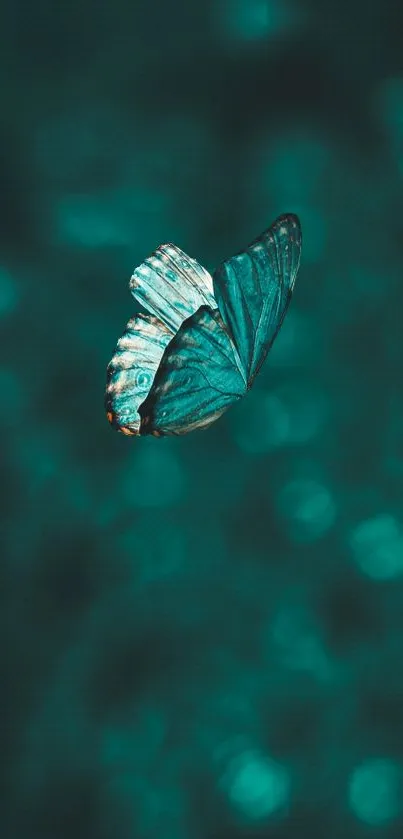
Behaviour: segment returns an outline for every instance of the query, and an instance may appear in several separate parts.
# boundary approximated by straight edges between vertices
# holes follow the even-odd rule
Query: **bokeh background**
[[[188,1],[2,0],[0,29],[2,82],[0,269],[3,558],[1,564],[1,765],[3,778],[0,834],[5,839],[323,839],[397,839],[403,832],[403,406],[402,394],[403,216],[403,13],[392,0],[214,0]],[[175,242],[209,269],[242,247],[285,210],[299,213],[304,235],[303,259],[291,310],[252,393],[207,432],[176,439],[133,440],[114,433],[104,417],[105,367],[135,306],[127,286],[132,269],[163,241]]]

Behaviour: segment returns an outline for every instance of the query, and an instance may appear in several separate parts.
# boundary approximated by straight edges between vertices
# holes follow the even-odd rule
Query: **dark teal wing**
[[[302,238],[299,220],[294,214],[279,216],[273,225],[243,251],[221,264],[213,276],[214,294],[222,317],[235,344],[249,387],[260,368],[280,328],[291,298],[300,260]]]
[[[213,281],[209,273],[195,260],[190,257],[173,244],[163,244],[134,271],[130,281],[130,288],[135,299],[151,313],[165,323],[173,332],[177,332],[183,321],[195,313],[201,306],[206,305],[216,309],[217,304],[213,295]]]
[[[166,347],[174,334],[157,318],[147,315],[139,315],[129,321],[124,333],[118,342],[115,352],[107,369],[107,381],[105,403],[108,421],[118,430],[129,435],[140,434],[140,417],[138,411],[141,404],[147,397]]]
[[[141,423],[140,434],[168,435],[186,433],[198,428],[205,428],[213,422],[232,404],[246,393],[246,382],[238,368],[235,350],[218,310],[203,306],[192,317],[185,321],[179,331],[166,348],[149,395],[140,408]]]

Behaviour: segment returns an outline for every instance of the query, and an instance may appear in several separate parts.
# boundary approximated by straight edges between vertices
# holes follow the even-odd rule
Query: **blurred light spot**
[[[131,724],[126,720],[120,726],[118,722],[112,726],[105,726],[102,733],[100,753],[102,765],[114,771],[125,772],[132,770],[135,764],[141,762],[143,769],[157,757],[166,735],[166,725],[162,714],[153,708],[139,707],[136,713],[135,723]]]
[[[225,36],[231,40],[241,42],[254,42],[269,38],[275,38],[287,31],[296,22],[296,14],[290,3],[284,0],[248,0],[219,0],[216,9],[218,28]]]
[[[389,759],[372,759],[355,768],[350,778],[349,785],[349,800],[350,806],[357,818],[371,825],[380,825],[398,816],[401,811],[402,796],[401,769],[395,762]]]
[[[123,483],[123,492],[127,501],[137,507],[156,507],[165,506],[177,503],[183,496],[185,485],[185,475],[176,455],[163,444],[156,447],[154,439],[150,445],[141,445],[131,463]]]
[[[314,480],[306,479],[298,479],[287,484],[280,493],[279,502],[282,513],[289,522],[290,533],[296,541],[314,540],[324,535],[334,522],[336,514],[335,504],[328,488]]]
[[[57,209],[58,225],[58,234],[62,241],[72,242],[90,248],[95,248],[106,245],[124,245],[128,243],[127,231],[123,228],[119,218],[114,215],[111,208],[108,210],[103,208],[99,200],[86,196],[82,197],[66,198],[61,201]]]
[[[8,271],[0,266],[0,316],[3,317],[12,313],[15,309],[17,305],[19,296],[15,282]]]
[[[280,651],[284,662],[288,668],[309,672],[318,679],[326,681],[333,676],[331,664],[326,654],[315,627],[311,625],[308,615],[303,611],[289,608],[280,612],[277,616],[272,627],[272,636]]]
[[[260,755],[254,751],[247,751],[232,760],[223,779],[223,785],[226,789],[230,799],[234,805],[242,814],[250,819],[257,820],[264,819],[285,806],[289,797],[290,781],[287,770],[281,765],[269,758]]]
[[[389,514],[381,514],[373,518],[363,521],[356,526],[350,538],[350,544],[357,563],[363,572],[374,579],[381,580],[390,579],[403,573],[403,530],[395,518]]]
[[[156,222],[160,223],[165,214],[164,229],[168,223],[167,216],[170,212],[171,204],[170,196],[160,183],[152,187],[142,186],[136,179],[128,177],[124,185],[101,194],[87,195],[67,195],[56,204],[54,212],[56,220],[55,235],[58,240],[89,248],[97,248],[101,246],[113,246],[133,248],[134,242],[145,253],[156,245]],[[138,220],[133,229],[133,216]],[[143,245],[148,239],[150,244]]]

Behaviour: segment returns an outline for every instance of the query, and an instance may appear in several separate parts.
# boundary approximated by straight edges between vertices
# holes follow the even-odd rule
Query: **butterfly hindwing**
[[[166,347],[174,334],[158,319],[149,315],[138,315],[129,321],[123,334],[119,340],[114,354],[107,368],[106,406],[107,416],[111,424],[124,433],[136,435],[140,430],[140,417],[138,411],[141,404],[147,397]]]
[[[246,392],[246,383],[238,369],[233,345],[218,310],[203,306],[185,322],[167,347],[165,351],[149,395],[140,408],[141,422],[140,434],[182,434],[197,428],[203,428],[210,424]]]
[[[130,289],[136,300],[152,314],[164,322],[173,332],[177,332],[183,321],[196,312],[201,306],[206,305],[216,308],[217,304],[214,299],[212,277],[198,262],[190,257],[173,244],[163,244],[134,271],[130,281]]]
[[[214,286],[214,293],[221,315],[234,341],[249,387],[250,387],[266,356],[280,328],[290,301],[300,261],[301,245],[301,231],[298,219],[294,214],[287,214],[279,217],[269,229],[248,246],[246,250],[223,262],[216,271],[213,278]]]

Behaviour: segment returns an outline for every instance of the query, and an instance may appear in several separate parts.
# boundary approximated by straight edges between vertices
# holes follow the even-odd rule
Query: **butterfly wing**
[[[243,251],[221,264],[214,274],[214,292],[221,315],[234,341],[249,387],[259,370],[280,328],[289,304],[299,266],[301,249],[301,230],[298,218],[293,213],[278,217],[274,224]]]
[[[213,295],[213,281],[209,273],[195,260],[188,256],[180,249],[172,244],[163,244],[134,271],[130,281],[130,288],[135,299],[153,315],[157,317],[169,328],[175,333],[180,327],[183,321],[196,312],[201,306],[206,305],[216,309],[217,305]]]
[[[107,381],[105,405],[109,422],[119,430],[126,434],[137,435],[140,431],[140,417],[138,411],[141,404],[147,397],[165,349],[174,334],[161,321],[149,315],[138,315],[129,321],[123,335],[119,340],[113,357],[107,368]]]
[[[300,260],[301,232],[297,216],[288,215],[281,217],[243,252],[223,263],[212,278],[199,264],[174,245],[162,245],[133,274],[130,283],[132,294],[150,313],[130,320],[108,367],[106,405],[109,422],[126,434],[180,434],[210,425],[217,418],[249,388],[279,330],[290,300]]]
[[[245,394],[246,382],[238,368],[235,350],[218,310],[203,306],[194,315],[184,322],[181,328],[166,348],[149,395],[140,408],[141,422],[140,434],[154,434],[155,436],[186,433],[197,428],[205,428],[213,422],[232,404]]]
[[[139,315],[130,320],[123,335],[119,341],[107,371],[106,407],[108,419],[114,427],[126,434],[138,434],[140,430],[139,408],[149,393],[166,346],[180,328],[182,323],[204,305],[217,306],[213,294],[213,282],[209,273],[196,261],[172,244],[163,244],[134,271],[130,281],[130,288],[133,295],[151,314]]]

